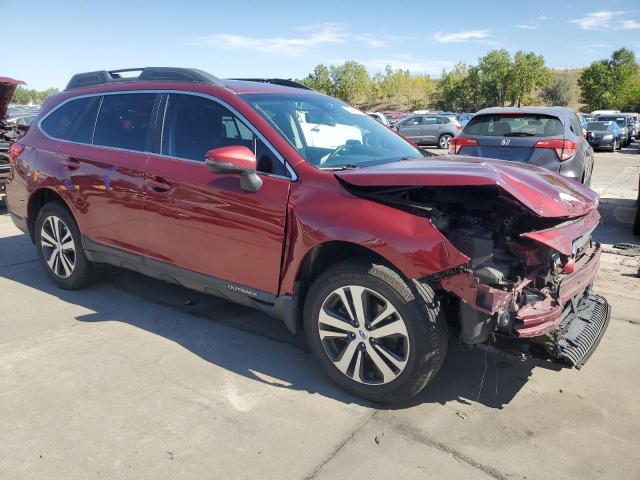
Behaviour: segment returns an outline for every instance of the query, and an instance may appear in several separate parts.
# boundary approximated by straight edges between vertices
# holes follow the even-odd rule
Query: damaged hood
[[[0,77],[0,120],[6,117],[7,109],[13,94],[18,85],[22,85],[26,84],[23,81],[17,80],[7,77]]]
[[[587,187],[542,168],[512,162],[460,156],[442,156],[415,160],[395,162],[382,165],[334,172],[340,180],[359,187],[392,186],[460,187],[465,186],[497,186],[539,217],[558,218],[584,216],[598,207],[598,195]]]

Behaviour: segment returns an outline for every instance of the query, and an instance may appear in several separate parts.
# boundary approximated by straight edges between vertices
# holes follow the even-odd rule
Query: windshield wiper
[[[321,169],[326,170],[338,171],[342,170],[355,169],[359,168],[359,165],[351,163],[347,164],[346,164],[334,167],[320,167]]]
[[[522,132],[509,132],[504,134],[505,137],[525,137],[534,136],[536,135],[532,133]]]

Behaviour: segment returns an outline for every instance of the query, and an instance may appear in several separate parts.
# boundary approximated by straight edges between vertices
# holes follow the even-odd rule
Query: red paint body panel
[[[313,248],[327,242],[336,241],[359,244],[375,252],[397,267],[407,278],[417,278],[467,263],[469,259],[454,247],[428,220],[394,208],[353,196],[344,190],[329,172],[321,172],[324,177],[321,182],[297,183],[292,185],[292,192],[290,200],[290,242],[285,259],[281,293],[292,293],[294,281],[305,255]]]
[[[578,219],[568,221],[563,224],[549,229],[523,234],[521,236],[543,244],[568,256],[572,255],[573,244],[574,240],[593,231],[600,222],[600,213],[596,210],[592,210],[590,213]]]
[[[252,151],[246,147],[242,146],[230,146],[228,147],[222,147],[210,150],[206,154],[206,159],[215,162],[225,163],[240,169],[249,170],[256,170],[256,158]]]
[[[170,185],[170,189],[165,192],[157,192],[147,186],[146,191],[145,224],[150,238],[150,256],[187,269],[255,288],[270,293],[277,294],[285,230],[286,209],[289,192],[290,180],[266,175],[262,175],[263,185],[259,192],[249,193],[241,190],[238,175],[219,175],[210,173],[202,162],[189,162],[152,155],[146,167],[149,177]]]
[[[360,169],[336,172],[336,175],[348,183],[359,186],[497,186],[516,199],[538,216],[551,218],[562,217],[572,217],[584,215],[597,208],[598,198],[596,193],[579,183],[538,167],[519,164],[513,162],[481,159],[470,157],[449,156],[436,159],[428,158],[417,160],[392,163]]]

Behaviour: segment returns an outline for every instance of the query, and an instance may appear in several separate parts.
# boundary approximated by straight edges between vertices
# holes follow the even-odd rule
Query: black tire
[[[406,282],[393,268],[362,259],[354,259],[337,264],[323,272],[313,283],[306,297],[304,308],[304,328],[308,344],[314,356],[328,376],[345,390],[359,397],[378,403],[393,403],[405,401],[420,392],[439,370],[445,358],[447,347],[447,326],[445,317],[432,289],[425,285],[416,287]],[[397,373],[395,378],[387,383],[374,384],[357,381],[352,378],[355,372],[349,376],[338,369],[324,347],[319,332],[319,320],[320,310],[335,290],[350,285],[364,287],[380,295],[394,307],[406,327],[409,348],[404,369]],[[357,338],[361,348],[365,348],[364,342]],[[345,346],[342,356],[348,351]]]
[[[633,231],[634,235],[640,236],[640,206],[637,206],[634,221],[633,227]]]
[[[34,239],[38,256],[43,267],[49,276],[58,287],[71,290],[81,288],[91,283],[95,278],[97,271],[96,266],[87,259],[82,246],[80,233],[77,225],[73,217],[66,207],[56,202],[51,202],[44,205],[38,214],[35,222],[34,231]],[[73,259],[73,267],[70,274],[65,277],[61,277],[47,262],[45,258],[45,252],[48,248],[43,247],[43,235],[46,236],[43,230],[43,225],[47,219],[56,217],[62,221],[66,231],[70,234],[74,244]],[[62,263],[62,258],[58,260]]]
[[[449,145],[450,142],[453,137],[452,135],[448,134],[444,134],[439,137],[437,145],[439,149],[448,149]]]

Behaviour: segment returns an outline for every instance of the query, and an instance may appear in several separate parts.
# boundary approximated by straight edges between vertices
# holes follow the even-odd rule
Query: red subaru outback
[[[311,350],[326,373],[345,389],[364,398],[385,402],[404,400],[420,391],[434,376],[444,360],[449,334],[468,344],[560,365],[580,367],[597,345],[609,322],[609,305],[590,289],[599,264],[600,248],[590,237],[599,220],[597,195],[588,188],[538,167],[468,157],[423,157],[420,150],[367,115],[343,103],[283,79],[221,80],[197,69],[145,68],[135,77],[128,71],[101,71],[75,75],[65,91],[49,98],[27,136],[11,146],[7,204],[15,224],[31,236],[45,271],[60,288],[77,289],[93,280],[97,264],[115,265],[229,299],[282,319],[290,330],[304,329]]]

